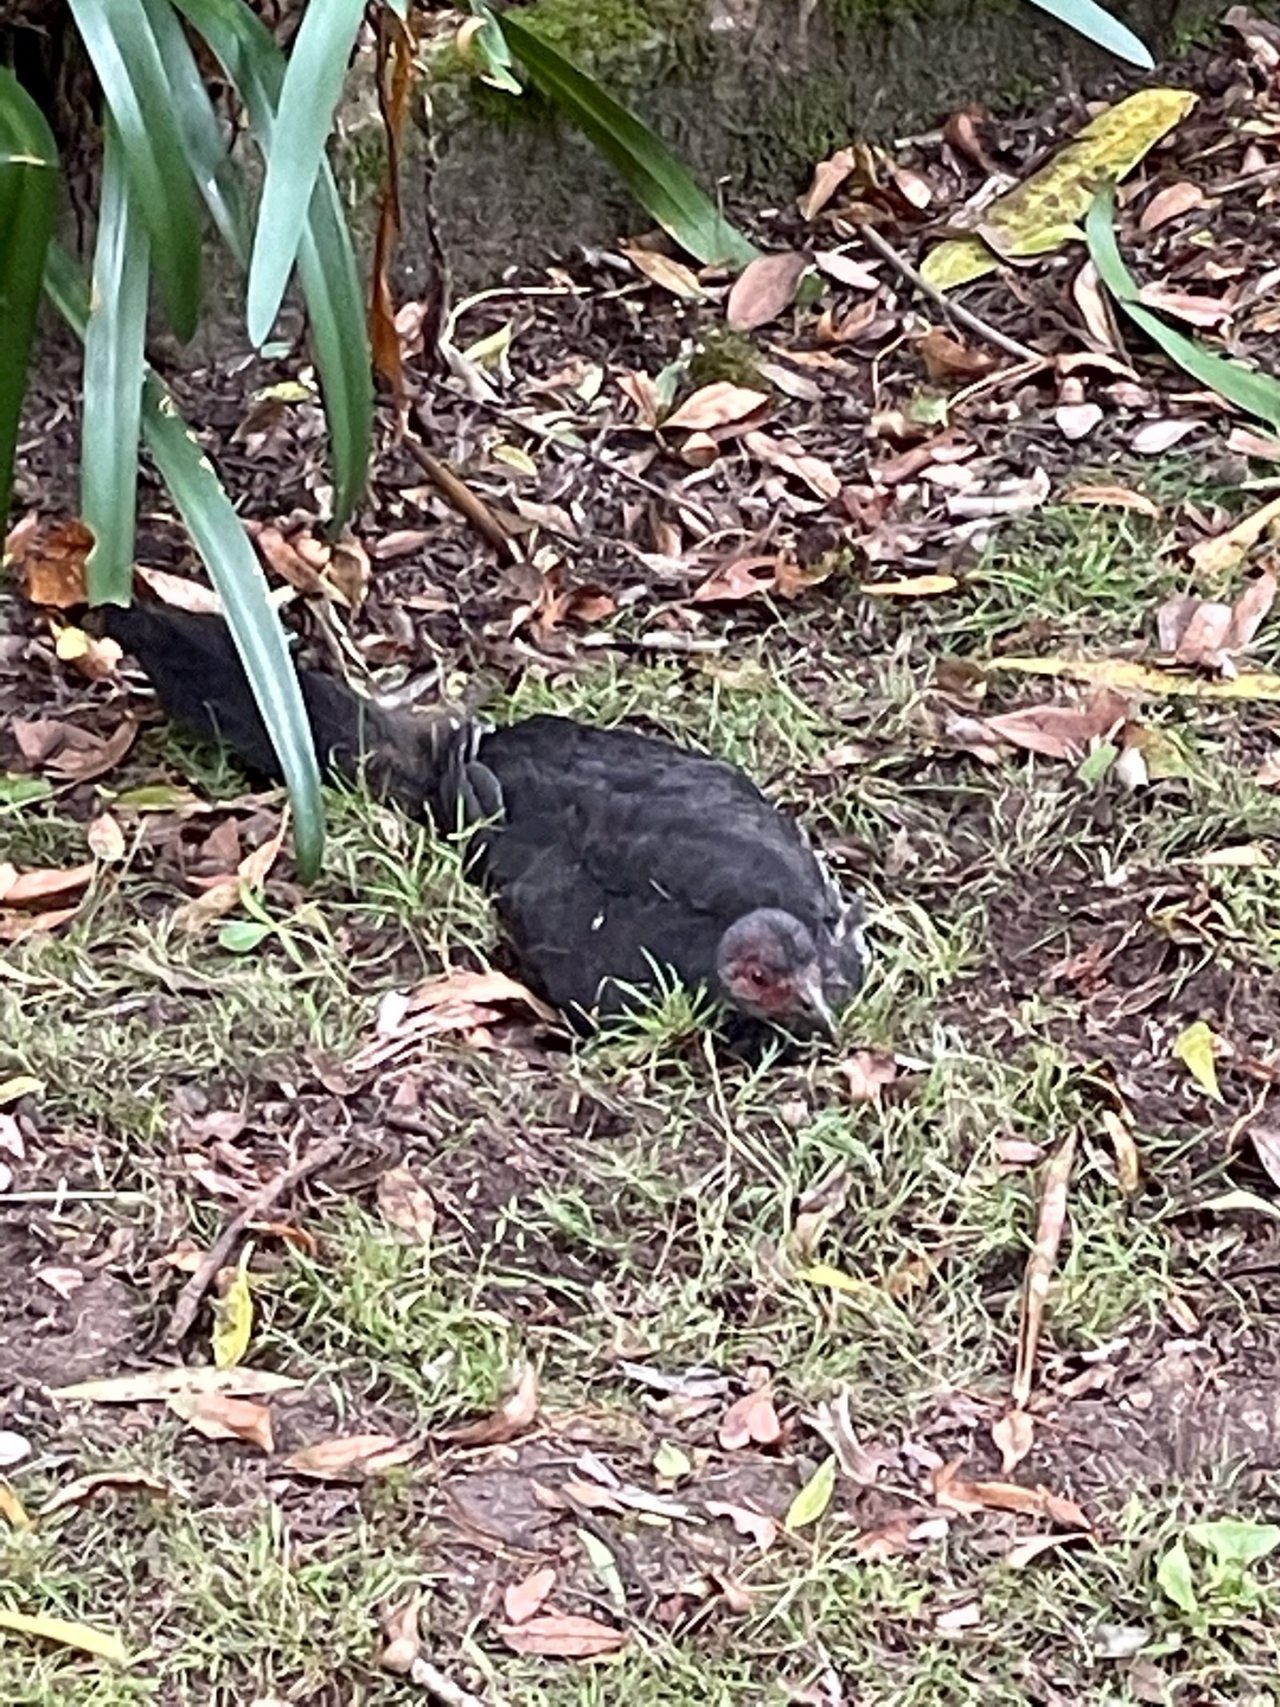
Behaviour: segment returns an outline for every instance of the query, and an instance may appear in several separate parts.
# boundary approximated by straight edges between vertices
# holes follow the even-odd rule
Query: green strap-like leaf
[[[509,12],[499,18],[503,35],[541,92],[580,128],[616,169],[637,201],[685,249],[706,265],[745,265],[758,254],[753,245],[731,224],[694,181],[683,164],[648,127],[572,63]]]
[[[350,517],[363,492],[371,449],[374,395],[371,358],[360,277],[354,249],[331,168],[323,160],[298,251],[298,270],[309,318],[314,355],[332,443],[335,523],[340,524]],[[240,95],[264,158],[269,157],[273,142],[276,109],[287,63],[267,29],[241,0],[174,0],[206,42]]]
[[[165,67],[142,0],[69,0],[73,15],[119,131],[132,192],[151,239],[155,269],[171,326],[182,339],[190,338],[197,326],[201,296],[201,219]]]
[[[304,703],[280,617],[270,601],[268,584],[251,543],[209,459],[183,421],[156,376],[149,374],[144,386],[143,429],[156,463],[221,597],[229,624],[255,698],[285,775],[295,815],[295,848],[300,875],[307,882],[318,872],[323,848],[324,824],[319,772]]]
[[[42,112],[9,70],[0,67],[0,539],[4,535],[12,485],[13,466],[45,260],[52,226],[59,160],[54,139]]]
[[[142,0],[164,67],[192,176],[215,224],[232,255],[242,268],[247,268],[250,249],[251,229],[244,198],[241,174],[229,156],[229,140],[224,131],[180,21],[169,0]]]
[[[1150,52],[1141,40],[1125,25],[1093,0],[1030,0],[1033,4],[1112,55],[1147,70],[1153,69],[1154,61]]]
[[[81,507],[83,519],[95,538],[86,566],[86,581],[91,603],[129,604],[132,591],[141,396],[144,369],[150,239],[134,203],[115,122],[108,111],[105,123],[103,169],[93,270],[92,309],[85,332],[84,405],[81,441]]]
[[[1087,216],[1085,229],[1089,252],[1100,278],[1125,312],[1184,372],[1231,403],[1280,432],[1280,380],[1211,351],[1196,340],[1169,325],[1159,315],[1138,300],[1138,286],[1127,269],[1119,251],[1114,228],[1114,188],[1108,185],[1098,192]]]
[[[364,0],[327,0],[308,6],[293,44],[278,102],[250,264],[247,313],[249,337],[259,347],[269,338],[295,261],[352,48],[364,10]]]
[[[148,371],[143,385],[142,424],[150,450],[223,600],[229,624],[253,692],[285,774],[294,811],[294,839],[300,876],[307,881],[317,873],[323,849],[324,823],[319,774],[309,725],[283,628],[255,553],[210,461],[180,417],[172,400],[158,378]],[[59,311],[83,338],[88,325],[89,293],[83,271],[59,243],[50,244],[44,285]]]

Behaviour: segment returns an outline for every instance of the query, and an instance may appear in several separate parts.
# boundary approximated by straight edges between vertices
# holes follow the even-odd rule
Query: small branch
[[[308,1177],[333,1161],[347,1145],[346,1132],[331,1135],[277,1174],[250,1197],[224,1228],[182,1289],[165,1335],[166,1344],[175,1344],[181,1341],[190,1329],[206,1293],[225,1264],[235,1244],[250,1223],[264,1218],[277,1201]]]
[[[406,432],[402,442],[409,453],[444,497],[485,539],[500,555],[509,560],[518,560],[519,553],[510,537],[484,501],[442,462],[425,449],[412,435]],[[413,412],[414,423],[420,432],[426,430],[420,411],[416,407]]]
[[[1020,361],[1039,362],[1042,358],[1031,348],[1009,337],[960,305],[952,302],[940,291],[926,281],[922,276],[877,230],[866,224],[858,224],[857,230],[865,242],[887,261],[922,294],[944,312],[953,322]]]

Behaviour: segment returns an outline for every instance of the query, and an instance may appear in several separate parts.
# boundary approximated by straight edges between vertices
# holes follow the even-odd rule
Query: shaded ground
[[[1251,506],[1223,420],[1141,357],[1143,398],[1113,399],[1085,460],[1053,426],[1054,394],[977,399],[954,428],[973,443],[978,495],[1044,469],[1050,501],[976,538],[960,533],[943,484],[887,480],[872,408],[902,407],[922,385],[905,302],[886,296],[884,342],[813,373],[817,397],[777,397],[774,424],[839,473],[832,502],[732,444],[704,476],[688,476],[618,409],[617,374],[727,354],[716,305],[680,305],[609,261],[479,308],[475,334],[513,320],[502,415],[441,392],[438,447],[525,539],[529,561],[502,569],[393,448],[359,531],[377,566],[355,636],[384,686],[444,687],[509,716],[546,706],[605,721],[631,716],[740,761],[802,815],[871,904],[878,969],[842,1047],[750,1069],[708,1053],[673,1003],[639,1030],[574,1051],[518,1010],[359,1068],[388,992],[488,952],[491,926],[449,848],[362,796],[336,796],[325,876],[303,893],[282,856],[264,892],[273,932],[244,953],[174,923],[175,906],[275,829],[279,803],[156,726],[104,775],[0,806],[1,857],[22,868],[82,862],[87,823],[107,810],[126,833],[73,919],[9,946],[0,968],[0,1081],[32,1077],[4,1100],[0,1150],[15,1193],[0,1203],[0,1427],[29,1443],[8,1474],[32,1526],[0,1528],[0,1604],[119,1629],[136,1661],[124,1670],[0,1634],[0,1693],[13,1703],[362,1702],[408,1695],[378,1667],[378,1617],[421,1585],[425,1651],[455,1685],[506,1703],[672,1702],[1273,1701],[1277,1658],[1274,1568],[1265,1560],[1216,1580],[1192,1537],[1198,1603],[1178,1604],[1156,1574],[1191,1522],[1275,1517],[1280,1459],[1276,1195],[1253,1138],[1280,1067],[1280,916],[1274,907],[1276,796],[1257,777],[1280,738],[1276,707],[1152,698],[1129,709],[1165,756],[1140,788],[1084,750],[1067,760],[981,748],[965,720],[1052,697],[995,667],[1011,654],[1149,654],[1156,605],[1196,580],[1185,547]],[[50,1387],[172,1361],[163,1335],[191,1260],[270,1172],[330,1133],[346,1133],[343,1156],[254,1231],[251,1364],[304,1383],[270,1399],[275,1449],[201,1438],[161,1404],[93,1405],[52,1398]],[[261,364],[187,377],[182,402],[256,520],[312,515],[323,470],[312,408],[245,396],[290,370]],[[948,1493],[948,1477],[1003,1479],[990,1430],[1007,1409],[1044,1161],[1071,1135],[1079,1146],[1033,1394],[1034,1446],[1009,1479],[1084,1507],[1087,1533],[1060,1503],[1008,1511]],[[44,621],[8,597],[0,606],[0,689],[7,714],[110,734],[136,695],[58,666]],[[588,1664],[513,1652],[502,1594],[547,1565],[557,1574],[545,1612],[587,1616],[627,1636],[619,1655]],[[410,1461],[351,1483],[312,1480],[283,1462],[296,1449],[360,1432],[416,1444]],[[65,506],[75,423],[48,396],[35,405],[23,479],[45,510]],[[748,553],[830,571],[812,588],[697,602],[693,591]],[[776,1528],[833,1445],[842,1466],[828,1511],[790,1535]],[[537,1366],[539,1413],[486,1444],[485,1424],[523,1363]],[[777,1436],[733,1445],[725,1411],[768,1378]],[[1132,428],[1186,410],[1195,432],[1175,456],[1135,461]],[[1220,1041],[1216,1101],[1174,1052],[1197,1019]],[[959,584],[928,599],[867,597],[864,581],[946,569]],[[177,531],[153,494],[143,542],[151,566],[190,568]],[[626,474],[545,443],[535,424],[558,412]],[[412,1236],[395,1225],[386,1179],[407,1166],[424,1192]],[[1141,492],[1149,512],[1066,502],[1084,477]],[[865,1051],[897,1056],[896,1079],[868,1100]],[[1132,1133],[1142,1177],[1126,1191],[1115,1126]],[[15,777],[43,770],[7,732],[0,762]],[[812,311],[796,320],[791,350],[823,350]],[[183,1351],[205,1362],[212,1322],[204,1310]],[[480,1418],[480,1445],[448,1440],[449,1425]],[[1273,621],[1252,661],[1280,664]],[[78,1477],[110,1477],[49,1510]],[[599,407],[573,389],[607,374]]]

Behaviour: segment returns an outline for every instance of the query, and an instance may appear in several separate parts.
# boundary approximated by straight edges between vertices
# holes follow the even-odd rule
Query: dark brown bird
[[[459,716],[392,711],[316,670],[298,670],[318,755],[331,771],[351,778],[364,773],[373,789],[446,832],[472,826],[472,871],[491,893],[523,978],[579,1028],[626,1008],[634,990],[651,990],[666,967],[688,988],[705,990],[737,1014],[794,1032],[833,1031],[838,1014],[861,986],[865,964],[861,906],[837,891],[796,822],[777,810],[743,772],[730,765],[632,730],[598,728],[543,714],[499,729]],[[169,715],[197,733],[223,740],[250,771],[279,780],[279,765],[228,630],[218,617],[140,606],[98,610],[93,623],[137,658]]]

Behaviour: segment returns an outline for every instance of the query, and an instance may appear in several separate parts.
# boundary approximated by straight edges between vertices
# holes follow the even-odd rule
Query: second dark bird
[[[707,991],[735,1015],[793,1032],[834,1031],[839,1014],[860,988],[866,967],[861,905],[835,888],[798,824],[773,806],[741,769],[623,727],[604,729],[553,716],[536,716],[496,730],[467,717],[390,711],[319,671],[298,671],[320,761],[348,779],[364,773],[373,789],[446,832],[473,825],[471,870],[491,894],[524,981],[584,1030],[596,1016],[618,1013],[668,967],[690,989]],[[137,658],[169,715],[196,733],[224,741],[250,771],[279,780],[279,764],[227,628],[218,617],[140,606],[96,611],[94,624]]]

